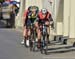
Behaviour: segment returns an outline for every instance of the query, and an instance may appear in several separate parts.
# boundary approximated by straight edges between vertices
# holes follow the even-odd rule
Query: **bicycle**
[[[42,26],[41,31],[42,35],[41,40],[41,46],[40,50],[42,54],[47,54],[48,46],[48,34],[47,29],[47,25],[44,24],[46,23],[42,21],[42,25],[41,23]]]
[[[33,22],[30,26],[31,31],[31,35],[29,40],[30,50],[31,51],[35,52],[37,47],[36,36],[36,29],[34,24]]]

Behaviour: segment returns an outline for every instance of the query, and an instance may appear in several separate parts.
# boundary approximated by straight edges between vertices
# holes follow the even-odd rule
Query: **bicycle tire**
[[[47,43],[48,45],[47,40],[47,35],[44,36],[43,34],[43,40],[45,40],[43,44],[46,46],[42,46],[42,42],[41,45],[41,54],[46,54],[47,55],[48,54],[47,50],[48,52],[48,47]]]

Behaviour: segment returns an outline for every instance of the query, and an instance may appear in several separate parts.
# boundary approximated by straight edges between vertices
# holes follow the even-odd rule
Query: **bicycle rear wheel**
[[[42,54],[46,54],[47,56],[48,47],[47,36],[48,35],[43,35],[41,45],[41,50],[40,50]]]
[[[37,31],[33,30],[31,36],[31,42],[33,42],[29,45],[32,45],[30,47],[30,51],[31,51],[35,52],[37,47],[35,46],[37,46],[36,39],[36,32]]]

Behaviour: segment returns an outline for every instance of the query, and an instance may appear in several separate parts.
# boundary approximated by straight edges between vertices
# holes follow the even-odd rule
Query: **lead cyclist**
[[[53,21],[51,13],[45,8],[41,9],[41,10],[38,14],[38,26],[43,20],[45,23],[45,25],[47,25],[48,39],[48,43],[50,43],[49,39],[49,35],[50,31],[49,33],[50,29],[49,25],[52,25],[53,23]],[[42,35],[40,29],[37,30],[39,35],[38,36],[38,48],[42,47],[41,46],[41,37]]]

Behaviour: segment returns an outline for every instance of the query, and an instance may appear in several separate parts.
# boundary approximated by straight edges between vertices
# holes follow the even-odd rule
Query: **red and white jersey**
[[[44,17],[41,11],[38,13],[38,18],[41,20],[48,20],[51,16],[51,15],[48,11]]]

